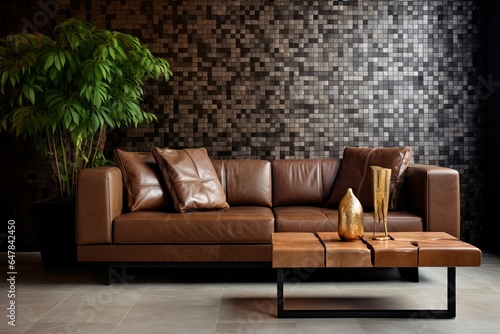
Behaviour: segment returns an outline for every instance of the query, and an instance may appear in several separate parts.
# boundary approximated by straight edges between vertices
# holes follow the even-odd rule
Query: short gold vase
[[[383,168],[379,166],[370,166],[372,173],[372,185],[374,205],[374,215],[373,240],[389,240],[390,238],[388,234],[387,222],[387,218],[390,196],[391,169]],[[381,224],[383,227],[383,234],[376,231],[380,229]]]
[[[352,192],[352,188],[348,188],[346,194],[342,198],[339,204],[338,211],[338,234],[342,241],[352,241],[359,240],[364,235],[364,221],[362,205]]]

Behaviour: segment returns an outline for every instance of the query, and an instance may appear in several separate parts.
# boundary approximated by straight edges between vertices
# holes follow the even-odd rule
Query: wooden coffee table
[[[278,317],[283,318],[306,317],[314,318],[337,317],[387,317],[410,318],[456,318],[456,267],[473,266],[481,266],[482,253],[479,249],[444,232],[397,232],[389,233],[391,240],[385,241],[371,240],[371,233],[366,233],[362,240],[350,242],[341,241],[336,232],[303,233],[283,232],[272,234],[272,266],[277,269],[277,295]],[[432,309],[428,310],[417,309],[413,310],[376,310],[372,309],[354,310],[286,310],[284,306],[284,270],[294,268],[374,268],[433,267],[447,267],[447,309],[439,310]]]

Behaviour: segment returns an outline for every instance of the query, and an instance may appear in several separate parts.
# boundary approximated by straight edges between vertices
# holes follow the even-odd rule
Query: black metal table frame
[[[284,271],[287,268],[277,268],[277,314],[278,318],[415,318],[438,319],[447,319],[456,317],[456,267],[447,267],[447,309],[393,309],[344,309],[322,310],[285,310],[284,305]]]

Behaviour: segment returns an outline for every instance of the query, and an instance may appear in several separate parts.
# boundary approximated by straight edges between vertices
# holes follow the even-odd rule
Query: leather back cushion
[[[411,159],[411,149],[407,147],[381,148],[367,148],[345,147],[341,166],[334,184],[330,200],[328,201],[327,206],[332,207],[337,207],[348,188],[352,188],[354,194],[359,200],[365,210],[373,210],[373,198],[371,180],[371,171],[370,166],[378,166],[391,169],[391,176],[390,199],[389,208],[394,211],[397,207],[397,203],[405,172]]]
[[[232,206],[259,206],[272,207],[272,201],[271,162],[266,160],[213,160],[212,162],[223,187],[225,191],[228,204]]]
[[[273,192],[273,206],[302,205],[324,205],[331,191],[335,179],[340,166],[341,159],[329,158],[323,159],[290,159],[276,160],[272,162]]]
[[[169,199],[168,193],[161,181],[161,177],[160,170],[151,152],[128,152],[118,149],[114,149],[114,161],[122,173],[125,189],[127,193],[128,207],[130,211],[153,210],[165,210]]]
[[[206,150],[202,148],[177,150],[166,148],[162,148],[154,147],[153,154],[160,168],[164,180],[171,196],[173,200],[175,209],[179,212],[184,212],[192,210],[215,209],[221,209],[229,207],[221,184]]]

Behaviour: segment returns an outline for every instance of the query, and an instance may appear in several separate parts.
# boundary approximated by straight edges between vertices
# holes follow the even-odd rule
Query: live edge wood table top
[[[479,249],[444,232],[389,232],[390,240],[384,241],[372,240],[372,233],[366,233],[362,239],[355,241],[342,241],[336,232],[320,232],[316,233],[300,232],[281,232],[272,234],[272,267],[278,269],[278,317],[405,317],[450,318],[456,316],[455,289],[456,274],[455,267],[480,266],[482,254]],[[290,311],[284,310],[283,299],[283,270],[291,268],[387,268],[448,267],[448,310],[399,310],[385,311],[364,310],[352,312],[342,310],[320,311]]]

